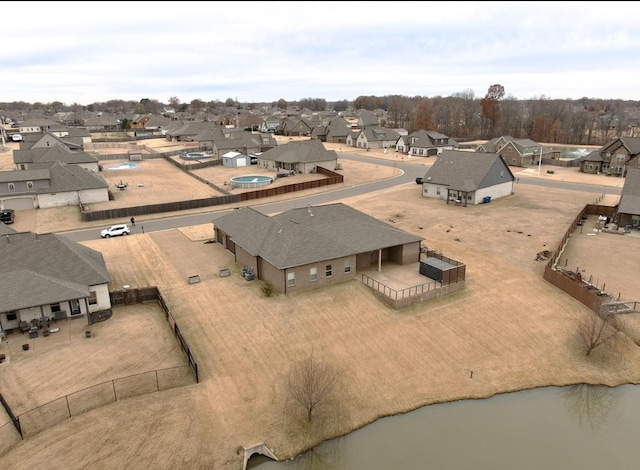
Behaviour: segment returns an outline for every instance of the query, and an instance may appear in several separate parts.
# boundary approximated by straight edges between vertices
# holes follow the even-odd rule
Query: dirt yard
[[[629,335],[620,340],[621,356],[584,358],[576,334],[578,320],[589,313],[584,306],[541,279],[545,264],[535,259],[542,250],[555,250],[568,225],[585,204],[594,202],[594,194],[543,188],[525,184],[523,179],[538,177],[530,172],[520,172],[514,195],[474,207],[458,207],[422,197],[415,182],[341,202],[424,238],[424,245],[467,264],[467,289],[460,293],[398,311],[389,308],[358,281],[286,296],[263,297],[259,282],[244,281],[230,253],[211,242],[214,227],[207,225],[84,243],[102,253],[112,278],[111,288],[158,286],[198,360],[201,383],[128,399],[82,414],[22,441],[0,458],[1,467],[14,469],[125,468],[189,468],[242,469],[244,456],[242,448],[264,443],[284,460],[326,439],[342,435],[384,416],[409,411],[424,405],[551,385],[582,383],[622,384],[640,382],[640,349],[636,345],[638,325],[633,313],[627,317]],[[83,337],[84,325],[64,325],[57,344],[45,344],[51,337],[33,339],[33,348],[23,352],[19,346],[25,339],[16,333],[0,349],[9,359],[1,365],[0,391],[19,414],[61,395],[125,375],[184,363],[178,347],[169,340],[169,328],[155,305],[115,308],[113,318],[97,325],[92,339]],[[640,261],[640,235],[587,234],[593,228],[589,224],[573,236],[565,254],[569,263],[598,277],[608,290],[632,301],[639,290],[634,271]],[[341,386],[332,406],[319,409],[311,426],[287,402],[286,376],[292,361],[312,353],[343,371]],[[16,223],[16,229],[46,231],[50,220],[39,215]],[[372,175],[372,165],[350,169],[345,164],[345,184],[352,184],[355,174]],[[548,178],[571,180],[585,176],[564,168]],[[202,282],[189,285],[187,277],[198,273]],[[231,268],[231,277],[218,277],[221,268]],[[372,151],[367,156],[399,158]],[[622,180],[605,180],[621,187]]]

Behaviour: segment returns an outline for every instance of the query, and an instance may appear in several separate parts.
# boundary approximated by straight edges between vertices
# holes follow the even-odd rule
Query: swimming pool
[[[128,162],[123,162],[119,164],[114,166],[110,166],[106,167],[106,169],[111,170],[134,169],[138,167],[139,166],[135,163],[126,161]]]
[[[244,176],[239,176],[231,178],[230,181],[232,188],[253,188],[262,187],[272,183],[274,178],[269,176],[253,175],[246,175]]]

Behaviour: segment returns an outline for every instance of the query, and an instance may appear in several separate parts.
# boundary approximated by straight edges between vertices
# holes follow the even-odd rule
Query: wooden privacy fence
[[[600,215],[610,217],[614,217],[617,208],[609,206],[601,206],[597,204],[587,204],[570,225],[561,240],[558,247],[550,258],[545,267],[543,278],[548,282],[560,289],[592,310],[597,313],[601,312],[603,305],[610,303],[614,300],[610,295],[578,277],[572,272],[566,271],[557,265],[558,262],[572,234],[586,215]],[[631,302],[635,306],[635,302]]]
[[[93,211],[81,210],[81,217],[83,222],[90,222],[99,220],[128,218],[134,216],[180,211],[205,207],[212,207],[220,205],[232,204],[299,191],[340,183],[344,181],[343,176],[330,170],[317,166],[317,172],[328,177],[324,179],[286,185],[275,188],[255,190],[233,195],[228,195],[183,201],[153,204],[142,206],[127,207]],[[182,166],[174,162],[178,168]]]

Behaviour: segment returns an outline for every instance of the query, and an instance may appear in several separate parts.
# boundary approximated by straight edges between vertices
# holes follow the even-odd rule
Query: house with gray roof
[[[358,133],[353,144],[356,148],[371,149],[395,148],[396,143],[400,135],[396,130],[388,128],[371,126],[363,129]]]
[[[317,167],[322,167],[326,169],[332,170],[336,169],[338,157],[334,150],[327,150],[319,140],[312,139],[307,141],[291,142],[277,146],[263,153],[258,160],[258,165],[260,168],[271,169],[279,173],[306,174],[317,172]]]
[[[589,160],[582,161],[580,165],[580,171],[600,173],[611,176],[625,177],[629,168],[640,168],[640,137],[619,137],[608,143],[598,150],[601,159],[600,163],[593,155],[589,155]]]
[[[88,204],[109,201],[108,184],[99,174],[90,172],[79,166],[60,162],[56,162],[52,164],[34,165],[29,170],[22,170],[0,171],[0,200],[5,207],[17,210],[27,210],[37,208],[44,208]]]
[[[426,197],[443,199],[448,203],[465,206],[478,204],[495,199],[513,194],[515,177],[502,157],[497,153],[470,152],[451,150],[445,150],[429,169],[422,179],[422,195]]]
[[[383,262],[390,262],[402,265],[419,262],[422,238],[406,232],[341,203],[290,209],[275,216],[267,216],[250,207],[246,207],[217,218],[214,222],[215,241],[234,254],[234,261],[245,266],[258,278],[272,284],[277,291],[285,294],[345,281],[356,278],[359,270],[375,267],[381,271]]]
[[[275,133],[281,125],[282,119],[277,115],[271,115],[263,118],[262,122],[259,127],[259,131],[267,133]]]
[[[604,160],[602,156],[598,150],[594,150],[582,157],[580,157],[580,171],[585,173],[594,174],[598,174],[602,173],[603,163],[604,165]]]
[[[396,150],[401,153],[406,153],[412,156],[423,157],[438,156],[444,150],[456,150],[461,146],[454,140],[445,135],[435,131],[426,130],[422,129],[407,135],[400,135],[395,144]]]
[[[622,189],[620,201],[617,208],[617,225],[621,227],[628,227],[640,229],[640,168],[629,168],[626,175],[624,185]]]
[[[38,133],[42,133],[48,131],[52,131],[61,129],[66,127],[59,122],[46,118],[29,118],[31,119],[26,119],[18,125],[20,135],[21,134]]]
[[[516,138],[506,135],[493,139],[478,146],[476,150],[478,152],[499,153],[508,165],[519,167],[528,167],[538,162],[540,158],[548,157],[553,158],[554,154],[559,154],[552,149],[545,149],[538,143],[527,138]]]
[[[16,169],[23,170],[46,166],[50,166],[57,162],[61,162],[72,165],[76,165],[90,172],[99,172],[99,160],[97,156],[83,151],[75,151],[70,149],[56,136],[49,134],[44,134],[38,144],[28,149],[13,150],[13,159]]]
[[[38,234],[30,232],[3,234],[0,238],[3,261],[0,265],[0,326],[3,331],[18,329],[21,322],[29,323],[33,320],[58,320],[85,316],[90,312],[96,312],[111,309],[108,284],[110,279],[102,253],[55,234]]]

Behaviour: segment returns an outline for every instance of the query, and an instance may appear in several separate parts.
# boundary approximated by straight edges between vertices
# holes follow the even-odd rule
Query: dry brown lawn
[[[264,298],[260,281],[249,282],[242,279],[230,253],[216,244],[204,243],[213,237],[213,227],[207,225],[84,243],[102,252],[112,277],[111,288],[159,286],[198,361],[201,383],[128,399],[80,415],[18,443],[0,461],[3,468],[210,468],[235,470],[242,468],[244,456],[239,448],[263,442],[284,460],[328,438],[344,435],[383,416],[409,411],[424,405],[538,387],[588,382],[615,385],[640,382],[640,349],[634,344],[636,327],[632,315],[628,316],[629,334],[620,341],[620,355],[597,354],[588,360],[582,353],[576,334],[578,320],[591,313],[584,306],[541,279],[545,264],[535,260],[537,252],[555,249],[568,225],[584,205],[594,201],[594,194],[517,184],[514,195],[474,207],[457,207],[421,197],[418,186],[413,183],[341,201],[425,239],[423,244],[467,264],[467,289],[460,293],[398,311],[389,308],[357,280],[308,292]],[[0,390],[18,414],[60,395],[123,375],[180,364],[184,361],[157,306],[114,308],[114,317],[97,325],[93,338],[84,338],[81,327],[60,343],[44,348],[45,338],[34,339],[34,348],[24,352],[17,346],[23,338],[9,336],[10,360],[0,365]],[[565,254],[569,262],[601,278],[599,283],[631,300],[639,290],[633,273],[640,260],[640,237],[606,234],[586,235],[589,224],[573,236]],[[312,352],[345,372],[333,406],[319,410],[310,427],[287,402],[286,378],[291,362]],[[202,282],[189,285],[186,277],[198,274]],[[218,277],[220,268],[231,268],[231,277]],[[553,177],[574,176],[569,170]],[[361,173],[372,174],[370,165]],[[64,325],[63,335],[73,327]]]

